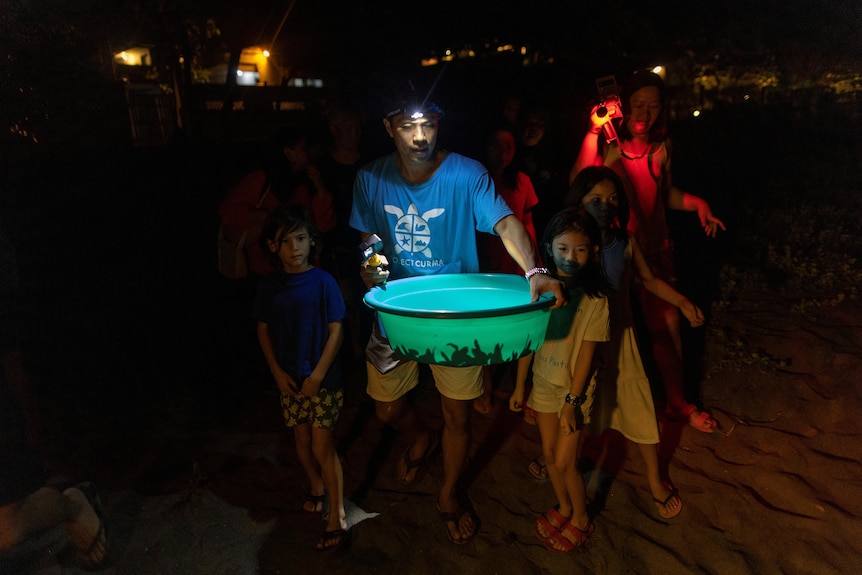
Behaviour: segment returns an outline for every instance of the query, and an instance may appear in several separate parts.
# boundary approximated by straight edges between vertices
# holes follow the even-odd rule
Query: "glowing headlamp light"
[[[411,119],[415,120],[431,116],[436,116],[438,120],[443,117],[443,110],[437,105],[433,103],[429,103],[422,107],[403,105],[390,111],[386,114],[386,118],[390,119],[403,114],[408,114]]]

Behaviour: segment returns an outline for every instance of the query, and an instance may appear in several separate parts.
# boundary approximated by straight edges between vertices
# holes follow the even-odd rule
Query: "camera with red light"
[[[596,85],[600,99],[599,105],[595,112],[598,117],[603,118],[610,115],[609,120],[603,125],[603,129],[607,143],[610,143],[617,139],[616,128],[622,121],[623,117],[621,101],[619,96],[620,90],[614,75],[602,76],[596,80]]]

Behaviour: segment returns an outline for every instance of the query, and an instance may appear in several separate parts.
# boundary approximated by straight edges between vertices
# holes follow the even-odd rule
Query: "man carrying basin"
[[[420,275],[479,272],[475,230],[499,235],[512,258],[525,270],[533,300],[546,291],[555,294],[554,308],[565,304],[565,289],[541,267],[527,231],[496,192],[486,169],[478,162],[455,153],[435,149],[442,110],[408,90],[392,98],[385,109],[383,125],[395,144],[395,151],[363,167],[356,176],[350,225],[361,233],[364,243],[375,233],[382,239],[385,253],[379,266],[362,263],[361,275],[368,289],[387,281]],[[464,544],[475,538],[480,522],[465,496],[457,492],[458,480],[465,467],[469,445],[471,402],[483,392],[482,366],[457,367],[430,365],[436,386],[440,393],[443,418],[442,447],[444,477],[436,504],[450,539],[457,544]],[[376,322],[366,350],[368,380],[367,393],[375,400],[377,418],[413,440],[400,458],[395,471],[396,482],[408,488],[421,480],[427,461],[442,439],[437,433],[423,426],[406,399],[406,394],[418,384],[418,364],[395,354]]]

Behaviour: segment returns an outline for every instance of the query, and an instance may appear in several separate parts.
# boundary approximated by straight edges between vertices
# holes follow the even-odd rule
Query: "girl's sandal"
[[[583,548],[594,530],[594,525],[591,521],[587,527],[586,531],[580,529],[574,526],[571,522],[567,522],[560,530],[545,541],[545,545],[548,550],[561,553],[568,553],[576,549]],[[564,533],[568,533],[572,538],[571,541]]]
[[[543,514],[536,519],[535,532],[538,538],[547,544],[547,541],[558,533],[561,527],[569,523],[568,519],[558,512],[558,505],[549,509]]]

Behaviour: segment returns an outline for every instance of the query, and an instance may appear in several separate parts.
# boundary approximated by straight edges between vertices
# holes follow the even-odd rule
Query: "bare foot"
[[[83,569],[98,569],[107,557],[108,543],[106,528],[101,512],[101,505],[97,491],[91,483],[84,483],[66,490],[63,494],[78,504],[78,513],[66,522],[66,526],[70,542],[75,550],[75,562]]]

